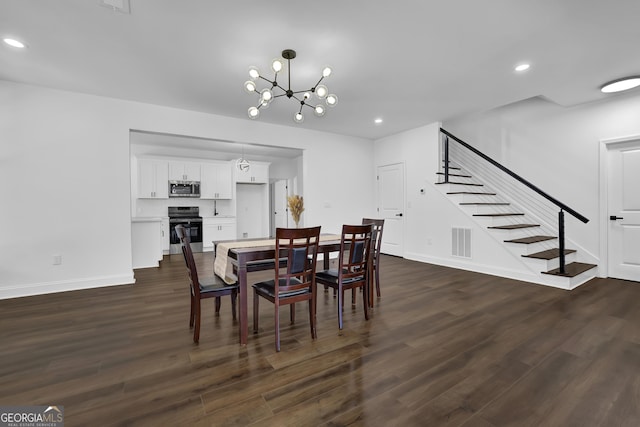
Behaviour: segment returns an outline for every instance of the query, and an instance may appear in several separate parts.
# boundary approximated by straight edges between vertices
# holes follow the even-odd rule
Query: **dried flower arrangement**
[[[304,210],[304,204],[303,197],[298,195],[292,195],[287,197],[288,205],[289,210],[297,228],[300,218],[300,216]]]

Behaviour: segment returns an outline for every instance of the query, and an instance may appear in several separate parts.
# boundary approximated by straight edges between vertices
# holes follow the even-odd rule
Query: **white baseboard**
[[[7,285],[0,285],[0,299],[6,299],[45,294],[103,287],[119,285],[126,285],[135,283],[135,279],[133,273],[126,275],[110,276],[86,278],[70,281],[65,281],[25,284],[13,286]]]
[[[411,260],[469,271],[471,271],[521,281],[568,290],[574,289],[584,282],[578,283],[574,283],[568,278],[556,276],[539,275],[527,272],[521,271],[502,269],[491,266],[482,265],[442,258],[430,257],[415,253],[405,253],[405,258]]]

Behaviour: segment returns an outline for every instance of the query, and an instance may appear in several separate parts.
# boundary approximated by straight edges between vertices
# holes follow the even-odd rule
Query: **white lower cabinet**
[[[236,239],[236,219],[227,217],[205,217],[203,220],[203,251],[213,251],[213,241],[232,240]]]
[[[162,218],[161,223],[161,230],[162,246],[163,254],[170,254],[170,229],[169,218]]]
[[[132,232],[132,268],[141,268],[158,267],[163,256],[161,238],[161,218],[132,218],[131,228]]]

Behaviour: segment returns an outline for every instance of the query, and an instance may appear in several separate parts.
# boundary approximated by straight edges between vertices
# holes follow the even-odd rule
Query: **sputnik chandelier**
[[[288,85],[286,89],[277,82],[278,74],[284,67],[283,60],[278,58],[273,60],[271,66],[274,73],[273,80],[270,80],[261,75],[256,67],[250,67],[249,72],[251,79],[244,83],[244,88],[247,93],[257,93],[259,96],[257,106],[251,106],[248,110],[248,114],[251,119],[255,119],[259,117],[261,109],[266,109],[274,99],[285,96],[300,103],[300,109],[294,114],[293,118],[296,123],[300,123],[304,121],[303,109],[306,106],[312,109],[315,115],[321,117],[326,113],[326,106],[332,107],[336,105],[338,101],[337,95],[329,94],[326,86],[319,84],[332,73],[331,67],[325,67],[322,71],[322,75],[316,84],[309,89],[305,90],[295,91],[291,89],[291,70],[290,61],[296,57],[296,52],[290,49],[282,50],[282,58],[287,60],[287,69]],[[255,81],[260,78],[272,86],[259,90]],[[313,93],[320,99],[325,102],[311,105]]]

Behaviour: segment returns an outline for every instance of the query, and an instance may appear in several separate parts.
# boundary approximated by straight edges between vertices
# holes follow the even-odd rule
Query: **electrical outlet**
[[[53,265],[61,265],[62,263],[62,255],[54,255],[53,258]]]

